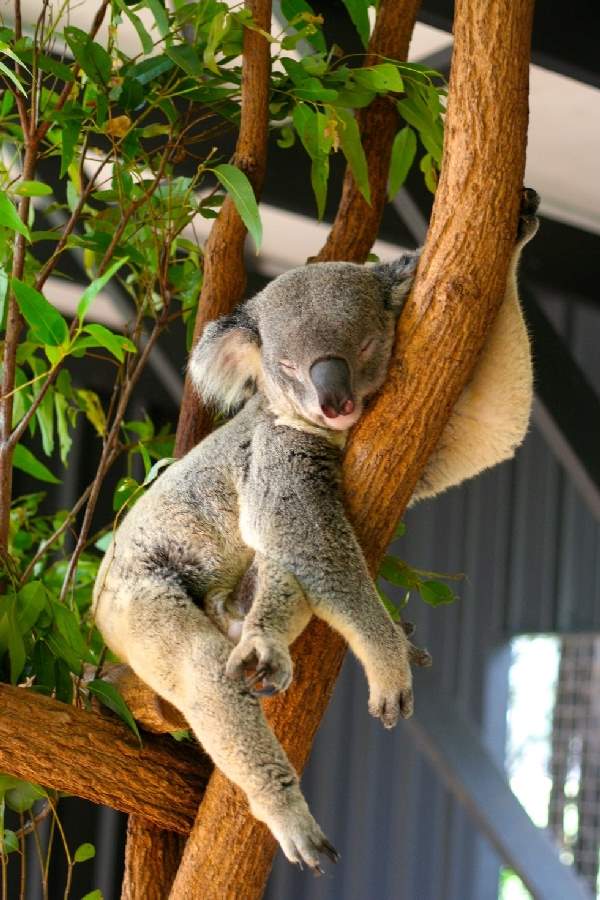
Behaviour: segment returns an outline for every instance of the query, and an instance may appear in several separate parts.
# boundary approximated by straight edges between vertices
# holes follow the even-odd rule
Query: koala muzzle
[[[311,380],[317,392],[320,407],[324,415],[328,418],[335,418],[339,415],[349,415],[354,411],[355,405],[352,395],[350,372],[348,365],[344,359],[337,357],[328,357],[319,360],[312,364],[309,371]]]

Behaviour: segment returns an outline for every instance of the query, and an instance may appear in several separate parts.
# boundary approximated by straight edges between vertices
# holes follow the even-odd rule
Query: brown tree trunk
[[[443,169],[426,247],[413,291],[403,315],[389,377],[377,400],[354,433],[345,464],[347,507],[374,574],[407,501],[452,409],[471,373],[502,297],[514,237],[524,166],[527,125],[528,64],[533,0],[456,0],[455,45],[450,87]],[[210,781],[171,893],[171,900],[242,898],[251,900],[262,896],[276,846],[250,814],[243,796],[217,771]],[[294,685],[285,695],[267,703],[269,719],[294,764],[301,769],[308,755],[313,736],[327,704],[345,650],[342,640],[321,622],[313,620],[296,644]]]
[[[243,256],[246,236],[246,229],[231,199],[227,197],[212,228],[204,250],[203,284],[194,328],[194,344],[198,340],[207,322],[231,311],[242,299],[246,285],[246,275]],[[270,45],[262,35],[247,28],[244,34],[241,111],[240,129],[233,162],[247,175],[258,201],[264,183],[267,155],[270,58]],[[180,456],[187,452],[210,431],[212,424],[212,411],[203,406],[189,379],[186,377],[176,437],[175,455]],[[271,0],[246,0],[245,6],[252,12],[254,23],[264,31],[271,32]]]
[[[357,118],[367,162],[372,203],[367,203],[360,191],[349,167],[347,167],[337,213],[326,242],[314,261],[334,261],[345,260],[357,262],[365,261],[377,236],[386,199],[387,182],[393,139],[399,127],[399,119],[394,99],[387,97],[377,98],[367,108],[358,111]],[[371,66],[380,62],[383,57],[405,61],[421,0],[385,0],[380,5],[364,65]]]
[[[212,767],[209,759],[193,745],[174,745],[173,739],[144,734],[142,748],[131,731],[112,714],[82,710],[30,691],[0,683],[0,771],[87,799],[128,813],[134,812],[164,828],[186,834],[190,828]]]
[[[130,815],[128,821],[125,860],[125,872],[122,887],[121,900],[166,900],[178,868],[185,840],[182,835],[163,830],[137,815]]]

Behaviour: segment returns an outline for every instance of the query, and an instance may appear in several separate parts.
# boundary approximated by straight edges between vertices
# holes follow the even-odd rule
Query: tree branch
[[[192,745],[175,745],[172,739],[144,734],[141,749],[133,733],[112,714],[81,710],[28,690],[0,684],[0,771],[130,813],[138,814],[161,827],[186,834],[191,826],[211,767],[210,760]]]
[[[367,161],[371,194],[371,205],[366,201],[358,188],[349,166],[347,166],[338,210],[326,242],[314,260],[316,262],[340,260],[359,262],[365,261],[377,236],[385,204],[392,143],[399,126],[399,119],[395,102],[387,97],[375,99],[368,107],[357,112],[357,119]],[[421,0],[407,0],[396,2],[383,0],[380,5],[364,65],[369,66],[375,65],[384,57],[399,60],[405,60]]]
[[[503,294],[513,244],[524,165],[527,124],[528,63],[533,0],[518,0],[508,5],[497,0],[457,0],[455,22],[455,44],[446,127],[444,161],[428,240],[411,298],[402,317],[395,353],[386,385],[353,436],[345,464],[348,508],[372,572],[376,572],[397,522],[450,413],[475,364]],[[244,896],[245,900],[260,898],[273,860],[274,842],[249,813],[244,797],[217,771],[207,789],[170,896],[174,900]],[[296,644],[294,682],[287,694],[266,704],[270,720],[296,768],[303,768],[317,727],[329,699],[345,650],[343,641],[322,622],[313,620]],[[435,347],[435,367],[430,363]]]
[[[230,197],[226,197],[205,246],[203,281],[194,331],[194,343],[198,340],[207,322],[231,311],[243,296],[246,284],[246,275],[243,257],[246,229]],[[267,155],[270,46],[266,39],[256,31],[246,28],[244,32],[240,128],[233,162],[247,175],[258,200],[264,183]],[[186,378],[177,431],[175,455],[180,456],[187,452],[212,428],[212,412],[204,408],[188,378]],[[246,0],[245,7],[250,10],[255,24],[264,31],[271,32],[271,0]]]

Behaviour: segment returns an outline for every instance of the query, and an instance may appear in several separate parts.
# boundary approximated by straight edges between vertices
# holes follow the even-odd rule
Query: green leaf
[[[77,389],[75,392],[75,397],[80,407],[88,420],[93,426],[100,437],[103,437],[106,432],[106,418],[105,413],[99,398],[95,392],[83,389]]]
[[[27,92],[20,81],[12,70],[5,65],[4,63],[0,62],[0,73],[9,79],[21,93],[25,96],[27,96]]]
[[[379,92],[402,92],[404,89],[404,82],[398,71],[397,67],[391,63],[383,63],[375,66],[359,68],[352,70],[352,75],[354,82],[365,88]]]
[[[10,830],[4,830],[3,835],[2,848],[3,846],[2,853],[8,854],[19,850],[19,841],[16,834]]]
[[[394,140],[392,147],[387,190],[389,199],[393,200],[401,186],[405,181],[415,158],[417,147],[417,141],[415,133],[408,125],[399,131]]]
[[[345,6],[365,48],[367,47],[370,33],[370,26],[368,14],[368,8],[370,4],[369,0],[342,0]]]
[[[10,663],[10,680],[13,685],[17,683],[25,665],[26,659],[26,653],[23,638],[18,626],[14,602],[7,614],[7,622],[8,630],[7,635],[8,651]]]
[[[116,0],[117,4],[119,7],[129,19],[137,34],[143,50],[145,54],[150,54],[153,49],[154,43],[151,37],[146,30],[142,21],[122,0]]]
[[[96,323],[84,326],[84,330],[97,340],[99,345],[105,348],[121,362],[124,360],[125,352],[137,352],[136,346],[130,339],[123,335],[113,333],[103,325]]]
[[[54,391],[54,402],[56,417],[57,430],[59,442],[61,463],[65,466],[67,465],[68,457],[72,444],[72,439],[69,432],[69,426],[67,412],[69,408],[68,402],[64,395],[58,391]]]
[[[76,850],[73,856],[74,863],[79,863],[84,862],[95,857],[96,853],[96,850],[93,844],[89,843],[82,843]]]
[[[361,141],[359,129],[355,117],[347,110],[338,109],[337,114],[342,123],[342,127],[338,131],[342,150],[351,170],[358,187],[366,201],[370,204],[371,200],[367,161]]]
[[[9,276],[5,269],[0,264],[0,331],[4,330],[5,326],[6,300],[8,292]]]
[[[258,253],[262,240],[262,225],[253,189],[246,175],[238,168],[229,164],[222,164],[217,166],[212,170],[231,197],[241,218],[252,237]]]
[[[19,233],[30,240],[30,232],[27,226],[21,220],[15,207],[5,192],[0,191],[0,227],[8,228]]]
[[[45,637],[46,642],[53,654],[57,659],[58,664],[62,659],[72,673],[79,677],[82,671],[83,660],[59,632],[54,631],[48,633]]]
[[[19,813],[23,813],[29,810],[37,800],[44,798],[48,795],[39,785],[25,781],[19,781],[17,785],[7,790],[5,797],[7,805],[15,812]]]
[[[419,578],[413,570],[403,562],[395,557],[387,555],[383,560],[379,572],[380,576],[390,583],[408,590],[414,589],[419,583]]]
[[[165,48],[165,52],[176,65],[188,74],[192,76],[202,75],[204,70],[204,66],[193,47],[187,44],[184,44]]]
[[[42,463],[33,455],[30,450],[21,444],[18,444],[15,448],[13,456],[13,466],[39,480],[55,484],[59,484],[60,480]]]
[[[78,64],[92,82],[106,87],[110,81],[112,65],[111,57],[101,45],[93,41],[87,33],[74,26],[66,26],[63,31],[66,40]]]
[[[41,613],[47,606],[47,594],[45,586],[39,581],[31,581],[22,587],[19,591],[17,596],[16,613],[16,620],[18,628],[23,635],[29,632],[33,628]]]
[[[326,202],[329,171],[329,154],[332,144],[332,138],[325,135],[325,130],[327,118],[324,114],[316,112],[307,104],[303,103],[295,107],[293,114],[294,125],[304,147],[312,160],[311,171],[311,181],[316,200],[319,220],[323,216]]]
[[[80,899],[82,900],[104,900],[104,896],[101,890],[96,889],[90,892],[89,892]]]
[[[150,9],[154,16],[157,27],[161,38],[165,38],[169,32],[169,22],[167,13],[165,9],[164,0],[145,0],[145,5]]]
[[[457,597],[449,586],[441,582],[433,580],[429,580],[421,583],[418,588],[422,600],[432,606],[436,606],[453,603]]]
[[[55,625],[59,633],[80,660],[84,660],[90,662],[94,662],[94,657],[81,633],[81,626],[75,613],[63,604],[56,602],[52,602],[51,605]]]
[[[68,338],[68,328],[64,319],[60,314],[38,291],[13,277],[12,286],[19,309],[32,331],[34,338],[42,343],[57,347],[65,342]]]
[[[163,54],[141,61],[128,70],[128,78],[134,79],[142,85],[149,83],[173,68],[174,61]]]
[[[42,182],[30,180],[31,181],[22,181],[15,189],[14,193],[20,196],[47,196],[52,194],[53,190],[51,186]]]
[[[425,154],[420,161],[419,167],[423,174],[425,183],[428,189],[433,193],[435,193],[437,186],[437,168],[431,154]]]
[[[425,148],[438,164],[441,160],[443,145],[443,130],[440,118],[433,115],[426,101],[407,84],[407,90],[412,91],[406,99],[399,101],[397,105],[400,113],[407,123],[416,129]]]
[[[106,284],[122,266],[128,261],[128,256],[116,261],[108,268],[104,274],[93,280],[83,293],[79,301],[77,308],[77,315],[81,324],[85,317],[93,300]]]
[[[113,495],[113,509],[115,512],[120,510],[123,505],[139,490],[140,486],[136,480],[128,476],[123,476],[118,482]]]
[[[133,716],[123,698],[117,689],[113,684],[100,680],[93,680],[87,686],[89,691],[97,697],[106,706],[114,712],[126,723],[136,736],[141,745],[141,737],[137,725]]]
[[[312,7],[304,0],[281,0],[280,8],[283,14],[289,23],[296,27],[307,22],[312,23],[317,17]],[[325,39],[321,31],[316,26],[313,30],[305,29],[305,37],[319,52],[326,53],[327,49]],[[315,21],[314,25],[319,24]]]
[[[277,140],[277,145],[282,148],[285,149],[289,148],[294,145],[295,141],[296,135],[293,129],[290,126],[286,125],[281,128],[280,132],[280,136]]]
[[[300,87],[295,87],[293,93],[300,99],[311,101],[329,102],[333,102],[338,99],[338,91],[324,87],[319,79],[314,77],[309,77],[304,81]]]

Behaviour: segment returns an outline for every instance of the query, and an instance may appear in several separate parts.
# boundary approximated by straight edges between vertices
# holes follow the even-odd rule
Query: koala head
[[[230,315],[211,323],[207,326],[190,359],[190,374],[204,400],[227,412],[238,406],[258,389],[265,394],[274,412],[336,431],[345,431],[358,421],[368,398],[382,385],[387,372],[397,319],[412,283],[418,257],[417,252],[406,254],[393,263],[364,266],[348,263],[324,263],[307,265],[282,274]]]

